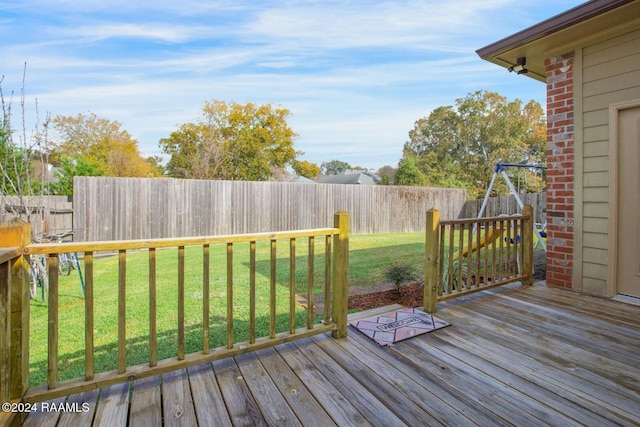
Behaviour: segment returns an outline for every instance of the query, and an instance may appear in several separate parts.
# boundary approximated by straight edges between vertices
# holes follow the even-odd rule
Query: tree
[[[320,174],[320,168],[317,164],[306,161],[299,161],[297,160],[293,162],[292,167],[298,176],[301,176],[310,179],[316,177]]]
[[[425,175],[427,185],[465,187],[473,194],[482,193],[488,186],[497,162],[545,164],[546,160],[546,122],[542,108],[535,100],[523,105],[521,100],[510,101],[495,92],[478,91],[462,99],[456,100],[456,106],[445,106],[437,108],[427,117],[418,120],[409,134],[409,141],[405,144],[403,158],[414,155],[416,167]]]
[[[59,169],[55,174],[57,181],[51,185],[51,192],[58,195],[73,195],[73,178],[76,176],[101,176],[104,174],[97,165],[87,162],[82,157],[78,156],[74,159],[66,157],[61,159],[61,164]]]
[[[399,164],[398,169],[395,175],[395,185],[416,186],[421,186],[426,185],[427,181],[425,176],[416,164],[416,156],[407,153],[402,159]]]
[[[31,162],[27,160],[31,157],[29,151],[25,148],[15,144],[12,138],[12,132],[9,120],[4,118],[0,124],[0,172],[2,175],[2,181],[0,190],[3,195],[17,195],[23,193],[30,188],[29,182],[32,170]]]
[[[271,177],[273,170],[292,164],[298,155],[303,154],[294,148],[294,139],[297,135],[289,126],[286,120],[290,113],[287,109],[275,107],[269,104],[257,105],[250,103],[243,105],[214,100],[205,102],[202,111],[202,117],[199,122],[183,124],[167,138],[160,139],[160,146],[164,152],[172,156],[165,167],[171,176],[185,178],[266,181]]]
[[[329,162],[323,162],[321,166],[321,173],[324,175],[336,175],[347,171],[353,169],[349,163],[338,160],[333,160]]]
[[[48,149],[48,130],[49,120],[48,115],[44,123],[40,123],[36,105],[36,122],[34,128],[28,133],[25,125],[26,107],[26,100],[24,94],[24,82],[26,74],[26,64],[23,76],[23,87],[21,91],[20,101],[22,129],[15,129],[12,124],[13,106],[13,92],[8,100],[4,96],[2,85],[4,78],[0,78],[0,99],[2,107],[2,114],[0,118],[0,197],[11,195],[18,196],[18,207],[11,212],[14,215],[29,220],[30,205],[28,198],[46,193],[45,182]]]
[[[397,168],[393,168],[393,167],[389,165],[385,165],[376,172],[378,176],[380,176],[381,180],[380,185],[393,185],[395,182],[395,176],[397,172]]]
[[[56,116],[53,121],[55,128],[58,133],[58,141],[51,153],[51,161],[59,165],[64,157],[80,160],[86,165],[92,165],[100,175],[122,177],[140,177],[159,176],[158,170],[142,157],[139,151],[137,141],[125,130],[121,129],[122,125],[118,122],[99,117],[93,113],[74,116]]]

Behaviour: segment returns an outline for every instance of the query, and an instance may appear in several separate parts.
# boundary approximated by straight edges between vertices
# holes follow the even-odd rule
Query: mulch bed
[[[422,305],[423,301],[423,287],[422,283],[417,282],[409,284],[402,285],[399,290],[393,289],[366,294],[362,294],[350,296],[348,302],[348,308],[360,311],[398,303],[399,304],[409,308],[418,307]]]

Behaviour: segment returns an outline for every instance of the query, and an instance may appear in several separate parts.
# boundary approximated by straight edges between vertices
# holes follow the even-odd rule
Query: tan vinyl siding
[[[595,142],[585,143],[583,149],[583,153],[585,157],[607,156],[609,148],[608,141],[604,140]]]
[[[582,171],[583,187],[577,191],[582,191],[582,217],[576,220],[582,221],[582,271],[582,287],[584,291],[604,295],[609,270],[615,263],[609,258],[608,247],[608,233],[611,208],[609,204],[609,105],[621,101],[640,98],[640,30],[635,30],[584,48],[582,52],[581,88],[582,92],[581,108],[582,114]]]

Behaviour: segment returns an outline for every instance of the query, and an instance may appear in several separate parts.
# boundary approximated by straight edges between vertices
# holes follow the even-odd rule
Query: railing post
[[[426,214],[425,256],[424,292],[423,297],[423,310],[428,313],[435,313],[437,310],[437,299],[438,295],[437,288],[439,284],[439,262],[438,258],[439,252],[439,240],[440,218],[440,212],[436,209],[431,208]]]
[[[522,286],[529,286],[532,284],[533,268],[533,229],[534,225],[533,218],[533,209],[529,204],[522,207],[522,213],[525,219],[523,219],[522,242],[523,259],[522,264],[522,272],[528,276],[522,281]]]
[[[334,214],[334,227],[339,229],[338,234],[334,235],[333,248],[333,282],[334,286],[333,293],[333,321],[338,328],[331,334],[335,338],[343,338],[347,336],[348,289],[348,274],[349,240],[350,226],[349,215],[346,211],[340,210]]]
[[[6,326],[9,332],[6,336],[9,352],[0,356],[4,358],[0,365],[4,365],[8,359],[8,366],[0,366],[4,372],[0,377],[4,380],[7,373],[9,378],[8,391],[0,392],[3,403],[7,399],[21,399],[28,387],[29,363],[29,310],[30,306],[29,283],[29,272],[30,264],[27,256],[21,255],[9,262],[8,273],[8,289],[3,289],[0,296],[3,300],[1,304],[7,311],[2,314],[7,316]],[[22,253],[22,248],[30,243],[31,235],[31,225],[18,218],[15,218],[0,226],[0,234],[3,247],[19,247]],[[1,384],[0,389],[4,389],[5,384]],[[5,330],[0,332],[6,334]],[[5,277],[0,282],[4,281]]]

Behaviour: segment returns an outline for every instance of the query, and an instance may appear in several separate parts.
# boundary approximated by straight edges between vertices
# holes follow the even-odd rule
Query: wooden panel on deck
[[[322,427],[335,425],[329,414],[322,407],[313,396],[304,384],[276,351],[274,348],[259,350],[256,354],[264,368],[278,388],[279,392],[286,400],[304,426],[315,426]]]
[[[116,427],[126,425],[127,421],[129,402],[129,393],[130,383],[123,383],[110,386],[101,389],[98,406],[96,409],[96,413],[94,421],[94,425],[103,426],[112,426]]]
[[[131,400],[130,417],[130,424],[138,426],[162,426],[162,409],[160,379],[159,375],[134,381]]]
[[[265,425],[265,421],[257,406],[245,381],[234,359],[229,358],[213,362],[213,366],[226,404],[229,415],[234,425],[251,426]]]
[[[199,425],[201,427],[211,426],[212,427],[228,427],[232,426],[226,407],[211,364],[209,363],[189,368],[189,376],[193,398]]]
[[[99,390],[95,389],[92,390],[72,395],[70,395],[66,403],[66,409],[61,415],[57,427],[71,427],[91,425],[97,407]]]
[[[265,420],[268,425],[289,426],[301,426],[300,422],[295,414],[288,405],[286,401],[254,353],[248,353],[236,357],[236,361],[243,378],[250,390]]]
[[[186,369],[179,370],[170,372],[162,375],[162,403],[164,422],[165,426],[197,426],[194,404],[192,397]]]

